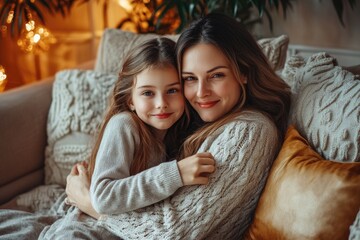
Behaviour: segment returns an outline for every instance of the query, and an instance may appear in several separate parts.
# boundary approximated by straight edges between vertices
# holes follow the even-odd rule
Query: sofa
[[[288,132],[280,152],[273,165],[265,187],[260,198],[253,222],[244,238],[250,239],[360,239],[360,146],[360,65],[346,68],[338,66],[335,58],[324,52],[319,52],[306,59],[300,56],[287,56],[289,38],[285,35],[277,37],[257,40],[275,71],[288,83],[292,91],[292,101]],[[73,69],[59,71],[55,76],[0,94],[0,208],[15,208],[34,212],[47,210],[64,191],[67,175],[75,162],[89,159],[93,137],[97,130],[106,107],[108,96],[117,76],[122,60],[129,49],[146,39],[153,38],[155,34],[136,34],[115,29],[105,29],[95,60]],[[179,35],[167,35],[175,41]]]

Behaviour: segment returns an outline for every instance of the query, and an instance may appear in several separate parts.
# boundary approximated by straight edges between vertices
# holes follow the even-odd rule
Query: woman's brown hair
[[[288,115],[290,107],[290,88],[274,71],[271,67],[266,57],[251,34],[247,31],[243,25],[232,18],[221,14],[210,14],[190,25],[181,35],[176,46],[176,51],[179,71],[181,78],[182,64],[182,58],[187,49],[197,44],[202,43],[211,44],[217,47],[226,56],[230,63],[232,69],[241,87],[240,100],[229,113],[212,123],[207,123],[188,138],[184,143],[182,157],[191,155],[195,153],[207,136],[223,125],[231,121],[245,109],[255,109],[260,111],[269,117],[277,127],[281,141],[285,133],[288,121]],[[244,77],[248,80],[246,84],[239,80]]]

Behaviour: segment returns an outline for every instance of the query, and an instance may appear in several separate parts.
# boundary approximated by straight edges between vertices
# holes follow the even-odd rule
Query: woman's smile
[[[210,108],[216,105],[219,101],[220,100],[215,100],[217,101],[210,101],[202,102],[198,102],[196,103],[200,106],[198,107],[205,108]]]

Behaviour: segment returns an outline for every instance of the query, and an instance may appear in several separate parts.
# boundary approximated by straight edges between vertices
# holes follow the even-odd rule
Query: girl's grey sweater
[[[101,141],[96,159],[95,167],[90,188],[90,194],[92,203],[95,210],[101,214],[118,214],[145,207],[165,199],[171,195],[179,188],[183,185],[176,161],[166,162],[164,154],[158,153],[153,153],[149,158],[148,164],[150,168],[133,176],[130,176],[130,166],[135,154],[135,146],[140,144],[139,136],[139,132],[136,125],[131,117],[128,113],[121,113],[112,117],[109,121],[106,127]]]

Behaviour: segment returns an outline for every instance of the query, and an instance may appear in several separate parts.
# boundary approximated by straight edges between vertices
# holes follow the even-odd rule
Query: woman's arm
[[[77,164],[73,166],[73,167],[70,173],[67,177],[66,193],[67,195],[67,203],[77,207],[83,212],[97,219],[100,217],[100,214],[96,212],[91,203],[90,196],[89,187],[90,189],[90,183],[88,173],[85,167],[81,164]]]
[[[99,222],[119,237],[126,239],[138,238],[195,239],[202,239],[208,237],[239,238],[251,222],[251,218],[265,183],[267,175],[278,148],[278,138],[275,126],[268,118],[259,113],[247,111],[243,113],[237,120],[221,128],[203,143],[199,151],[209,151],[214,157],[217,163],[217,170],[210,178],[210,183],[206,186],[199,186],[183,187],[168,199],[145,208],[123,214],[101,217]]]

